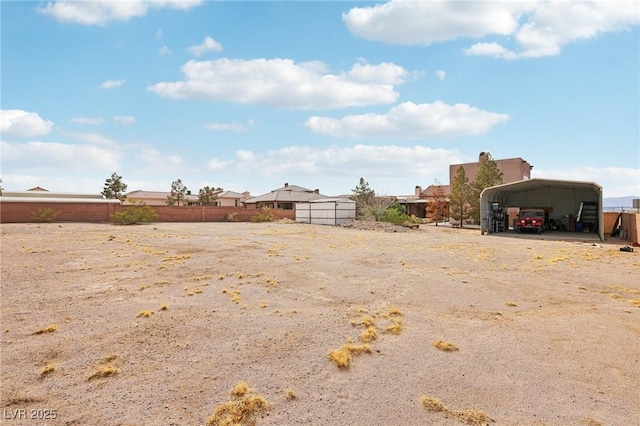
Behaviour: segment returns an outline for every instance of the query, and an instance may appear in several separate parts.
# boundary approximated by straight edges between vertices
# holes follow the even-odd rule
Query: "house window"
[[[238,204],[238,199],[235,199],[235,205],[237,208]]]

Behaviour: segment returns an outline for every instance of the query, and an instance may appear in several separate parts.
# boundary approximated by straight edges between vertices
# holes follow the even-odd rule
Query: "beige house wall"
[[[508,183],[515,182],[531,178],[531,172],[532,166],[526,161],[521,158],[513,158],[509,159],[494,160],[498,168],[503,174],[503,183]],[[452,182],[459,167],[462,166],[470,183],[474,180],[478,172],[480,165],[480,161],[476,162],[460,164],[454,164],[450,165],[449,176],[449,182]],[[479,161],[482,156],[483,153],[480,154]]]

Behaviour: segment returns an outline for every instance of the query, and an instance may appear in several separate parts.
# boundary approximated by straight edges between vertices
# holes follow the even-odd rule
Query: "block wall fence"
[[[39,202],[1,202],[0,207],[0,223],[24,223],[33,222],[33,213],[43,209],[52,209],[58,213],[54,222],[108,222],[111,215],[116,212],[124,210],[128,207],[110,203],[75,202],[71,203]],[[158,222],[223,222],[228,214],[235,213],[237,222],[248,222],[258,211],[254,209],[247,209],[240,207],[231,207],[213,206],[209,207],[193,206],[149,206],[158,211]],[[295,219],[295,210],[271,209],[275,219]]]

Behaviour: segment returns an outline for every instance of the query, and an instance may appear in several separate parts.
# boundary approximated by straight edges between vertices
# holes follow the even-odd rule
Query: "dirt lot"
[[[221,403],[233,400],[229,392],[242,380],[265,399],[270,408],[255,415],[256,425],[445,425],[493,423],[503,425],[640,425],[640,252],[619,252],[619,245],[515,239],[441,227],[397,232],[283,223],[159,224],[118,228],[107,224],[7,224],[2,226],[1,347],[2,425],[203,425]],[[364,338],[371,353],[353,353],[349,367],[340,368],[327,355],[349,342],[365,351]],[[458,350],[444,351],[433,345],[438,339],[455,345]]]

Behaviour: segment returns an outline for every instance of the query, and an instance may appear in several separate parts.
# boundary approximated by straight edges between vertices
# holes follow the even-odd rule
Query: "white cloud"
[[[473,55],[478,55],[491,56],[495,58],[504,59],[510,60],[519,58],[517,54],[509,50],[497,43],[493,42],[491,43],[477,43],[468,48],[464,50],[465,54],[472,56]]]
[[[175,82],[161,82],[148,87],[148,90],[164,97],[198,99],[265,105],[283,108],[306,109],[327,109],[392,103],[399,97],[392,84],[400,84],[408,72],[401,68],[392,64],[382,64],[375,66],[354,66],[348,73],[330,74],[322,72],[318,62],[299,64],[287,59],[262,59],[244,60],[221,59],[213,61],[189,61],[180,68],[187,80]]]
[[[541,170],[536,168],[532,172],[532,177],[539,178],[571,180],[593,182],[603,187],[604,197],[640,196],[640,169],[617,167],[578,167],[571,169],[547,169]]]
[[[37,7],[38,12],[52,17],[57,20],[64,22],[72,22],[84,25],[88,25],[105,26],[114,22],[123,22],[135,17],[144,16],[150,7],[159,8],[182,9],[187,9],[202,3],[202,0],[189,0],[185,1],[171,0],[164,1],[142,0],[114,1],[112,0],[101,0],[97,1],[61,1],[49,2],[44,6]]]
[[[254,126],[254,124],[250,119],[247,124],[237,123],[239,122],[223,123],[214,123],[212,122],[204,124],[204,127],[210,130],[219,131],[245,132]]]
[[[376,65],[371,65],[366,63],[364,64],[355,64],[347,74],[348,78],[354,81],[363,83],[374,82],[378,84],[399,85],[403,83],[408,74],[406,70],[400,66],[390,63],[383,63]]]
[[[114,122],[121,125],[130,125],[135,124],[136,120],[134,116],[123,116],[117,115],[113,117]]]
[[[79,124],[92,125],[96,125],[101,124],[105,121],[101,118],[79,117],[74,117],[69,120],[69,121],[73,123]]]
[[[445,79],[446,78],[446,74],[445,71],[441,70],[437,70],[435,73],[435,74],[441,81]]]
[[[98,87],[104,89],[108,89],[121,87],[125,82],[124,78],[119,80],[108,80],[100,84]]]
[[[334,136],[361,137],[400,137],[408,139],[415,139],[437,137],[449,137],[465,135],[476,135],[486,132],[494,125],[508,121],[508,115],[495,113],[483,110],[464,104],[449,105],[439,101],[429,104],[415,104],[411,102],[403,103],[390,109],[387,114],[372,114],[352,115],[339,119],[315,116],[310,117],[304,125],[316,133],[327,134]]]
[[[150,166],[159,167],[163,169],[174,169],[182,165],[183,161],[182,157],[175,155],[164,155],[154,148],[146,147],[141,149],[139,153],[135,157],[135,159],[144,163]]]
[[[514,2],[454,1],[431,1],[419,2],[396,0],[380,5],[354,8],[343,15],[343,21],[353,34],[366,39],[393,44],[420,44],[425,45],[462,38],[480,39],[489,35],[506,38],[504,42],[479,42],[464,51],[469,55],[485,55],[508,60],[520,58],[549,56],[559,54],[563,46],[574,41],[592,38],[602,33],[624,30],[640,23],[640,9],[636,0],[601,1],[527,0]],[[504,43],[514,44],[513,48],[504,47]]]
[[[43,120],[37,113],[20,110],[3,110],[0,110],[0,132],[3,136],[16,137],[27,137],[48,134],[54,126],[53,122],[47,120]]]
[[[155,37],[158,39],[162,39],[164,34],[162,29],[158,29],[156,33],[155,32]]]
[[[13,144],[2,141],[1,144],[3,156],[3,168],[10,170],[14,173],[21,170],[50,170],[54,173],[61,170],[109,170],[116,169],[120,163],[120,153],[112,149],[93,145],[78,145],[53,142],[42,142],[34,141],[22,144]]]
[[[193,55],[199,56],[206,52],[211,51],[221,51],[222,47],[219,43],[212,38],[207,36],[202,44],[192,46],[188,49]]]
[[[10,191],[22,191],[39,186],[51,191],[70,192],[89,194],[99,194],[102,190],[105,180],[111,173],[106,174],[104,178],[88,176],[85,173],[80,180],[74,175],[63,175],[59,173],[55,175],[24,173],[10,173],[2,175],[3,183],[3,187]]]
[[[412,177],[419,178],[436,173],[448,176],[448,165],[463,161],[457,150],[437,149],[420,146],[406,147],[390,145],[382,146],[357,145],[349,147],[320,148],[316,147],[294,146],[271,151],[263,155],[259,155],[250,151],[240,150],[236,152],[235,158],[226,160],[215,158],[209,161],[209,167],[212,171],[246,173],[247,169],[253,173],[267,178],[278,177],[286,178],[291,175],[319,178],[329,176],[372,176],[392,178],[402,174],[402,170],[409,170]]]
[[[104,135],[100,133],[82,132],[67,132],[64,134],[73,138],[92,145],[100,145],[114,147],[118,147],[119,143],[115,140]]]
[[[343,15],[343,21],[352,33],[362,38],[386,43],[407,45],[416,44],[428,45],[434,43],[465,37],[479,38],[488,34],[510,35],[518,28],[517,14],[527,9],[528,2],[496,2],[474,1],[465,2],[455,1],[392,1],[381,5],[353,8]]]
[[[164,45],[162,47],[158,49],[158,53],[160,56],[164,56],[173,53],[171,49],[168,46]]]

